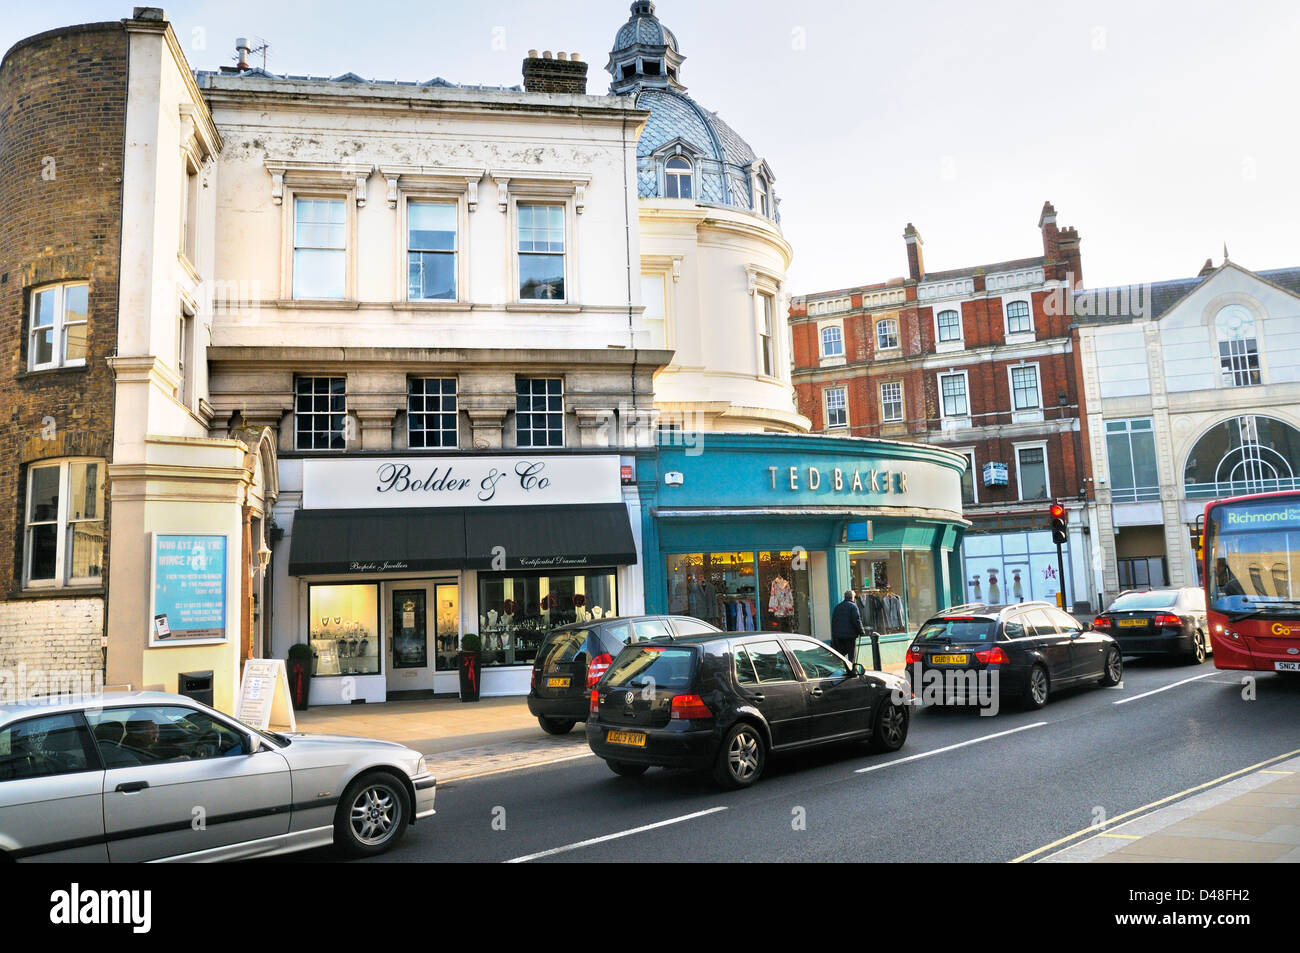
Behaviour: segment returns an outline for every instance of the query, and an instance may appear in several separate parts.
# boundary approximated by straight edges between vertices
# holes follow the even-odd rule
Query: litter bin
[[[178,694],[189,697],[211,707],[214,701],[213,682],[213,670],[178,673]]]

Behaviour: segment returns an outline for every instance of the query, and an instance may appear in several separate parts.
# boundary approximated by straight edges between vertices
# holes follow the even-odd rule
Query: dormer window
[[[676,156],[668,160],[665,166],[665,197],[687,199],[692,198],[692,168],[690,162],[682,157]]]
[[[643,71],[645,75],[652,76],[660,75],[661,71],[661,63],[657,60],[648,60],[643,62]]]
[[[755,178],[755,198],[754,207],[757,212],[765,217],[770,217],[770,204],[767,183],[764,177],[759,176]]]

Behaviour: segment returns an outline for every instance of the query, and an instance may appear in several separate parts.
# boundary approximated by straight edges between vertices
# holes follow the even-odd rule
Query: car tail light
[[[608,654],[600,654],[593,658],[588,668],[587,679],[587,687],[590,688],[594,687],[604,675],[612,663],[612,656]]]
[[[537,670],[533,669],[530,674],[530,691],[535,691],[537,682]]]
[[[703,719],[712,718],[713,714],[700,696],[694,694],[674,695],[671,704],[671,719]]]
[[[1002,648],[998,645],[993,648],[975,652],[976,660],[982,663],[991,664],[1008,663],[1009,660]]]
[[[1181,628],[1183,623],[1179,616],[1168,614],[1157,614],[1152,621],[1152,625],[1157,628]]]
[[[590,697],[589,713],[594,715],[598,714],[599,706],[599,690],[592,689]]]
[[[921,652],[911,647],[909,647],[906,654],[905,664],[910,665],[922,662],[923,657]]]
[[[1094,619],[1093,623],[1094,629],[1109,629],[1112,625],[1111,619],[1103,616],[1099,616]]]

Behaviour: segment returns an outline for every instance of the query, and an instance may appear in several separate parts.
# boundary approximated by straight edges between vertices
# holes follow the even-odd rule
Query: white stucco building
[[[1208,502],[1228,496],[1300,488],[1300,267],[1255,273],[1228,260],[1215,269],[1209,261],[1196,277],[1133,287],[1079,292],[1073,302],[1088,415],[1088,435],[1095,488],[1093,564],[1099,590],[1111,596],[1127,588],[1164,585],[1195,586],[1200,580],[1191,535]]]

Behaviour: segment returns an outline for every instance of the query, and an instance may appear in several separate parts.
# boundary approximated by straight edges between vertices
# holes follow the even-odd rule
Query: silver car
[[[143,691],[0,706],[0,861],[211,861],[286,853],[334,843],[352,855],[378,854],[395,845],[411,822],[433,815],[436,783],[420,753],[400,744],[360,738],[260,732],[185,696]]]

